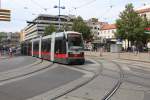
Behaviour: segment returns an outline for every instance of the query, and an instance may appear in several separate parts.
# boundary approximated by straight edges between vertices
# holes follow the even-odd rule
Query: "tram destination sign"
[[[11,11],[7,9],[0,9],[0,21],[10,21],[11,19]]]

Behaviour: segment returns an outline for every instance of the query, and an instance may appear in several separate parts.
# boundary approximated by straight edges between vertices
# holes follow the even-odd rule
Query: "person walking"
[[[148,51],[149,57],[150,55],[150,42],[147,43]]]
[[[2,48],[0,46],[0,57],[2,54]]]
[[[9,54],[11,58],[12,56],[12,51],[13,53],[11,46],[9,49]]]

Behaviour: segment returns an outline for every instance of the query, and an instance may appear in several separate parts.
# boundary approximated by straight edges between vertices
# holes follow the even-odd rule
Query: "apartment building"
[[[92,18],[88,20],[87,19],[86,23],[90,28],[92,33],[94,37],[93,36],[94,40],[97,39],[98,35],[99,35],[99,31],[100,31],[103,25],[108,24],[107,22],[101,22],[97,20],[99,19],[93,18]]]
[[[99,37],[103,39],[115,39],[116,25],[114,24],[108,24],[104,25],[101,29],[102,30],[99,30],[98,38]]]

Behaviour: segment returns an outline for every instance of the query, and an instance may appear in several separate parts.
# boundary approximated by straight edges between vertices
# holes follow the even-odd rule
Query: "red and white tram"
[[[77,32],[69,31],[66,32],[52,33],[52,35],[49,35],[44,37],[40,37],[24,43],[22,45],[22,53],[27,55],[31,55],[35,57],[38,57],[42,59],[49,60],[49,61],[61,63],[66,64],[84,64],[85,60],[84,55],[84,48],[82,34]]]

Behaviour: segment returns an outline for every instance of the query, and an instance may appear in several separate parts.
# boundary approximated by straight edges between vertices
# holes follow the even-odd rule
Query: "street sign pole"
[[[1,8],[1,0],[0,1],[0,10]]]

